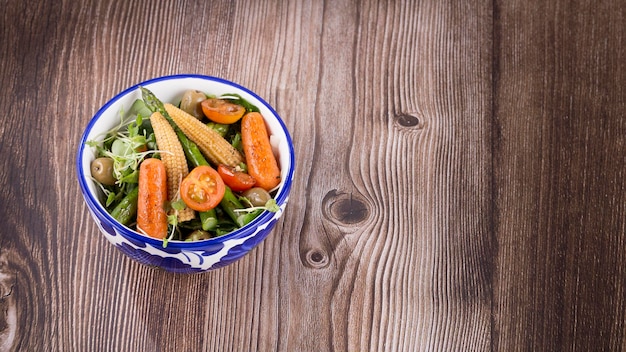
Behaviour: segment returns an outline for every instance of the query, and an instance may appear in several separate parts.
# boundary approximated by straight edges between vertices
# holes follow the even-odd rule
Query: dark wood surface
[[[626,351],[626,4],[622,1],[346,1],[233,2],[67,1],[42,2],[2,0],[0,18],[0,187],[0,351],[514,351]],[[247,86],[272,104],[285,121],[295,142],[297,168],[288,209],[270,236],[250,254],[229,267],[201,275],[175,275],[139,265],[121,254],[101,236],[80,196],[74,162],[80,136],[94,112],[120,90],[154,76],[191,72],[219,76]]]

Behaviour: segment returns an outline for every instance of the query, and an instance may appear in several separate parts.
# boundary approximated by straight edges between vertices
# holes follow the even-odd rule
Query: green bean
[[[229,93],[227,94],[223,94],[229,96],[228,100],[233,103],[243,106],[247,111],[248,112],[258,112],[260,111],[257,106],[253,105],[238,94],[233,93]],[[235,99],[231,98],[234,97]]]
[[[239,200],[228,186],[225,186],[225,191],[224,196],[219,204],[224,211],[236,224],[240,226],[238,220],[239,214],[235,211],[238,209],[243,209],[244,207]]]
[[[137,210],[138,187],[136,187],[130,191],[111,212],[112,217],[121,223],[126,225],[135,217]]]
[[[150,111],[154,112],[159,111],[167,120],[171,122],[171,118],[165,109],[163,104],[151,91],[144,87],[140,87],[141,92],[143,101],[145,105]]]
[[[164,118],[168,121],[174,130],[178,133],[180,130],[169,114],[166,110],[163,103],[154,95],[151,91],[144,87],[140,87],[141,92],[143,101],[147,109],[153,112],[158,112],[162,114]]]
[[[206,125],[217,132],[220,136],[225,137],[229,130],[229,126],[225,124],[221,124],[213,122],[210,122],[206,124]]]
[[[257,209],[252,211],[246,212],[240,215],[237,221],[238,225],[242,227],[246,225],[251,222],[263,212],[263,209]]]
[[[232,220],[236,223],[238,227],[243,227],[249,223],[262,213],[263,209],[259,209],[251,211],[242,212],[238,212],[237,210],[246,208],[228,186],[225,186],[225,192],[224,196],[220,204],[221,208],[225,211]]]
[[[189,140],[185,134],[181,131],[177,131],[177,135],[180,141],[186,157],[194,167],[205,165],[209,166],[209,164],[204,157],[195,143]]]
[[[211,209],[211,210],[199,213],[202,226],[203,231],[208,231],[215,230],[218,224],[218,221],[215,209]]]

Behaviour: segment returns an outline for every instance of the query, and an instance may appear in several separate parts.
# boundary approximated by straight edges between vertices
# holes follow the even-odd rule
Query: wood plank
[[[450,349],[488,349],[490,320],[489,261],[484,262],[478,257],[490,252],[489,219],[490,197],[489,165],[490,133],[490,66],[489,26],[483,27],[481,20],[490,20],[490,4],[475,4],[464,7],[423,1],[420,6],[333,2],[324,7],[319,55],[320,69],[317,87],[303,85],[304,100],[314,102],[314,108],[293,126],[297,148],[304,148],[299,174],[309,185],[294,198],[304,223],[286,220],[285,227],[298,230],[287,248],[298,248],[303,269],[289,265],[285,267],[290,285],[281,290],[290,303],[282,321],[289,321],[289,332],[296,337],[285,342],[285,350],[293,350],[304,345],[313,350]]]
[[[497,206],[497,235],[499,246],[494,294],[496,347],[501,350],[618,350],[624,348],[624,287],[626,283],[624,245],[625,156],[624,85],[626,81],[624,48],[625,8],[620,2],[561,1],[539,4],[519,2],[496,2],[496,53],[495,114],[498,126],[495,162]]]

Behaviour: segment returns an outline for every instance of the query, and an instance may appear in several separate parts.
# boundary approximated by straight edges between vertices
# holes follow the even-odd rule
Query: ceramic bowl
[[[235,83],[219,78],[200,75],[174,75],[155,78],[140,83],[122,91],[100,108],[88,124],[79,143],[76,162],[77,172],[80,188],[89,211],[98,227],[107,240],[123,253],[139,263],[178,273],[192,273],[203,272],[223,267],[232,263],[243,257],[268,236],[285,210],[293,177],[295,164],[293,144],[289,133],[284,123],[274,109],[265,101],[255,93]],[[276,212],[265,211],[253,221],[244,227],[225,235],[211,239],[191,242],[170,240],[164,249],[163,241],[143,235],[116,221],[103,207],[103,193],[90,177],[90,163],[95,157],[95,149],[87,145],[87,141],[101,141],[107,131],[120,123],[120,112],[127,111],[135,100],[141,98],[140,86],[148,88],[163,102],[179,102],[185,90],[194,89],[215,95],[236,93],[258,107],[265,120],[273,140],[278,141],[277,146],[281,171],[281,182],[275,196],[276,201],[280,209]]]

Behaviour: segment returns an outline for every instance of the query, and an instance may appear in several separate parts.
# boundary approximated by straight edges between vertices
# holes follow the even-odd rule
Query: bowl
[[[78,180],[84,200],[90,213],[101,232],[107,240],[123,253],[139,263],[177,273],[194,273],[210,271],[231,264],[247,254],[268,236],[283,213],[288,202],[295,164],[293,144],[289,133],[283,121],[272,107],[259,96],[245,87],[221,78],[201,75],[172,75],[147,80],[122,91],[101,107],[89,122],[83,134],[78,147],[76,163]],[[142,234],[116,221],[107,211],[102,204],[104,193],[91,178],[90,165],[96,154],[95,148],[88,145],[86,141],[101,141],[107,131],[119,124],[121,112],[128,111],[134,101],[141,98],[140,86],[151,90],[161,101],[176,104],[181,98],[185,90],[194,89],[216,95],[235,93],[258,107],[266,122],[269,131],[272,136],[272,142],[278,153],[278,160],[281,170],[281,181],[274,196],[279,209],[275,212],[263,211],[257,218],[246,226],[222,236],[209,239],[189,242],[170,240],[164,248],[163,241]]]

